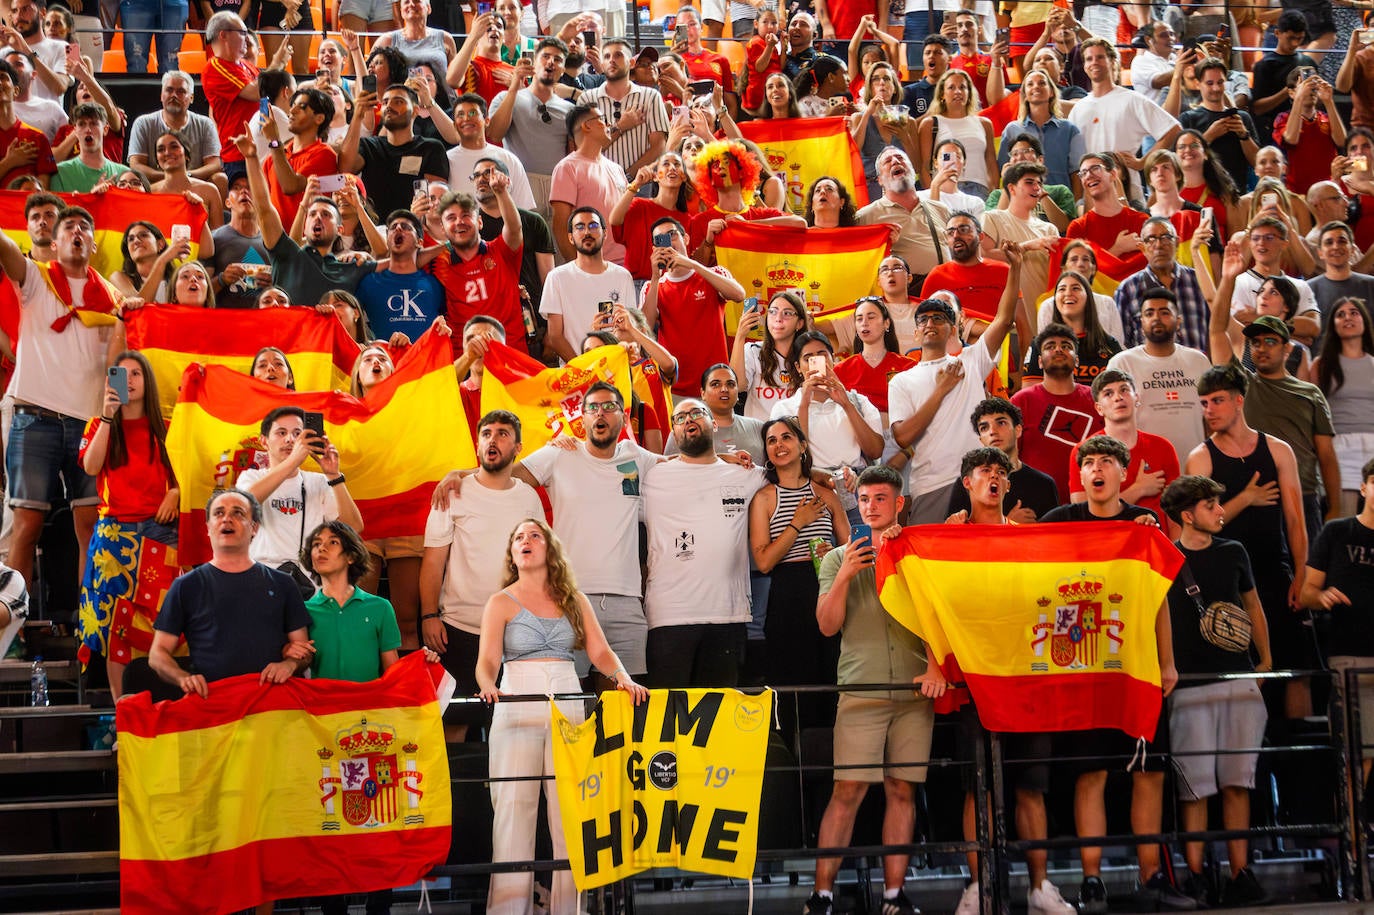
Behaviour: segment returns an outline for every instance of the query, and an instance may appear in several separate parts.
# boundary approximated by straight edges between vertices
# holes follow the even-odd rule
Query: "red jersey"
[[[989,54],[979,53],[972,57],[966,56],[961,53],[951,59],[950,68],[964,71],[969,76],[978,92],[979,98],[982,104],[987,105],[987,85],[988,77],[992,69],[992,60]]]
[[[1122,231],[1140,234],[1149,215],[1126,206],[1116,216],[1106,217],[1098,214],[1090,209],[1069,224],[1065,237],[1071,239],[1080,238],[1089,240],[1105,249],[1111,248]],[[1144,256],[1138,249],[1119,259],[1134,272],[1144,268],[1146,264]],[[1216,225],[1222,227],[1224,220]]]
[[[122,424],[128,460],[118,468],[110,467],[108,458],[96,477],[100,499],[99,515],[124,522],[137,522],[154,518],[170,486],[169,473],[151,446],[147,416],[140,419],[123,419]],[[99,417],[93,417],[86,425],[79,448],[78,460],[82,460],[101,421]]]
[[[756,34],[748,42],[745,49],[748,78],[742,103],[745,109],[751,111],[756,110],[763,104],[765,84],[772,74],[782,72],[782,55],[777,53],[775,40],[775,51],[770,61],[762,72],[756,70],[756,64],[762,57],[767,43],[763,37]]]
[[[259,109],[259,101],[241,98],[240,93],[247,85],[256,83],[259,71],[255,65],[246,61],[229,62],[210,55],[202,73],[201,82],[206,95],[211,117],[218,126],[222,162],[243,161],[243,156],[232,141],[233,137],[247,132],[247,126]]]
[[[468,427],[474,446],[476,445],[477,430],[481,416],[480,403],[480,386],[469,387],[468,379],[459,385],[460,399],[467,421]]]
[[[686,397],[700,397],[702,373],[711,365],[730,361],[724,326],[725,302],[705,278],[695,271],[685,279],[676,281],[665,276],[658,284],[659,341],[678,361],[678,374],[672,390],[675,395]],[[729,275],[722,267],[711,268],[719,275]]]
[[[513,74],[514,70],[513,66],[502,61],[474,56],[464,77],[462,91],[475,93],[482,96],[489,106],[495,96],[509,87],[495,79],[495,73],[508,72]]]
[[[104,157],[112,162],[121,163],[125,162],[124,143],[124,137],[111,130],[106,133],[102,146]],[[63,124],[58,129],[53,140],[54,145],[61,145],[67,137],[73,133],[75,128],[70,124]]]
[[[734,92],[734,87],[732,66],[728,58],[721,54],[703,48],[700,52],[693,53],[689,50],[684,50],[679,53],[687,65],[690,77],[694,80],[710,79],[718,83],[725,92]]]
[[[475,255],[470,260],[463,261],[451,246],[432,261],[428,269],[444,286],[448,319],[457,334],[467,320],[479,314],[494,317],[502,323],[507,336],[506,343],[523,353],[528,352],[519,292],[519,274],[523,248],[511,249],[500,236],[490,242],[480,242]]]
[[[0,186],[7,186],[12,179],[26,175],[51,175],[56,173],[57,167],[50,143],[44,133],[20,121],[16,121],[14,126],[6,130],[0,130],[0,150],[6,150],[17,140],[26,140],[35,144],[37,155],[35,159],[30,165],[15,167],[0,177]]]
[[[937,265],[927,276],[923,284],[921,294],[922,299],[927,298],[937,290],[949,290],[957,295],[963,311],[966,315],[990,322],[995,318],[1003,291],[1008,287],[1009,266],[1001,261],[983,260],[975,264],[965,265],[950,261]]]
[[[328,144],[318,140],[298,152],[292,152],[289,143],[282,147],[291,166],[301,177],[332,175],[338,173],[338,156]],[[275,173],[275,156],[269,156],[262,164],[273,204],[280,215],[283,225],[290,226],[294,220],[304,197],[304,191],[294,194],[285,194]]]
[[[1214,232],[1223,240],[1229,238],[1228,231],[1226,205],[1221,199],[1210,194],[1209,189],[1204,184],[1193,187],[1180,187],[1179,192],[1183,199],[1196,204],[1212,212]]]
[[[656,222],[664,218],[672,218],[683,224],[690,222],[690,214],[663,207],[651,198],[636,197],[632,201],[622,224],[612,227],[612,235],[615,241],[626,247],[624,266],[637,280],[647,280],[651,275],[649,256],[652,246],[651,229]]]
[[[880,22],[883,18],[874,0],[829,0],[826,5],[833,32],[824,36],[828,39],[838,39],[846,41],[852,38],[864,15],[874,15]]]
[[[1289,190],[1298,194],[1305,194],[1307,189],[1318,182],[1330,180],[1330,163],[1341,151],[1332,140],[1330,120],[1326,112],[1318,110],[1312,120],[1303,119],[1297,144],[1289,144],[1282,138],[1292,115],[1291,111],[1281,112],[1274,120],[1272,135],[1275,143],[1284,151],[1289,161],[1289,168],[1285,177],[1285,182]]]
[[[834,366],[835,373],[846,389],[863,395],[881,412],[886,413],[888,409],[888,384],[895,375],[916,365],[916,360],[888,351],[877,366],[870,366],[861,353],[854,354]]]
[[[1041,383],[1020,389],[1010,400],[1021,409],[1023,416],[1023,432],[1019,451],[1022,461],[1055,479],[1061,504],[1069,502],[1070,456],[1075,446],[1090,435],[1102,431],[1103,421],[1096,411],[1090,388],[1076,383],[1073,393],[1066,395],[1051,394]]]
[[[1161,436],[1139,431],[1136,446],[1130,449],[1130,462],[1121,487],[1123,491],[1133,486],[1142,472],[1164,471],[1164,482],[1166,486],[1180,475],[1177,452],[1169,440]],[[1070,493],[1084,493],[1080,474],[1076,472],[1078,445],[1071,449],[1068,480]],[[1163,524],[1165,516],[1160,504],[1160,499],[1158,495],[1127,500],[1134,504],[1151,509]]]

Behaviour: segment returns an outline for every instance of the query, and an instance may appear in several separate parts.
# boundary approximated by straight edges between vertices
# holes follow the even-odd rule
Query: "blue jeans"
[[[9,489],[9,506],[45,511],[64,496],[73,506],[96,505],[99,501],[95,478],[85,473],[76,457],[86,422],[72,417],[57,418],[49,414],[38,415],[15,411],[5,458]]]
[[[178,69],[178,57],[189,11],[188,0],[122,0],[119,5],[121,21],[125,34],[125,49],[126,67],[129,73],[146,73],[154,34],[157,42],[157,71],[161,73]]]
[[[943,11],[939,9],[928,10],[926,0],[908,0],[908,8],[905,14],[902,39],[906,47],[908,70],[915,76],[923,71],[923,42],[927,34],[933,32],[938,34],[943,22]],[[913,4],[918,8],[912,9]]]

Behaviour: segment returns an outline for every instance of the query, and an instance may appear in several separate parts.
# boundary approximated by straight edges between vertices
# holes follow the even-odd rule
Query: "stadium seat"
[[[206,54],[204,50],[181,50],[178,56],[178,69],[192,75],[200,75],[206,66]]]

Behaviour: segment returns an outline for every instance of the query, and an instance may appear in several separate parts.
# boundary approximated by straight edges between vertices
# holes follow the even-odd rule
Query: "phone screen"
[[[610,315],[612,312],[614,307],[614,303],[610,301],[597,302],[597,312],[601,315]]]
[[[375,74],[368,73],[361,78],[361,84],[364,92],[375,93],[377,90],[377,78]]]
[[[660,248],[668,248],[672,247],[673,236],[672,233],[661,233],[653,235],[653,246]]]
[[[123,366],[113,366],[108,369],[108,385],[118,396],[121,404],[129,403],[128,380],[128,369]]]
[[[686,44],[688,41],[687,27],[684,25],[679,25],[675,27],[674,34],[674,44]]]

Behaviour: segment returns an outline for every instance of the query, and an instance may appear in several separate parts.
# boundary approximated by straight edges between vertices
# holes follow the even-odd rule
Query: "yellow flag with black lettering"
[[[605,693],[596,711],[582,725],[574,725],[552,705],[556,783],[570,864],[578,891],[600,887],[650,868],[671,867],[746,879],[752,875],[756,856],[760,796],[773,699],[772,691],[750,696],[736,690],[652,690],[647,701],[636,708],[624,692]]]

